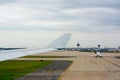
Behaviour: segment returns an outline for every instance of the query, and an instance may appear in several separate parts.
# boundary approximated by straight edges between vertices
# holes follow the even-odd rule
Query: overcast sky
[[[72,33],[73,35],[70,42],[69,41],[68,47],[75,47],[77,42],[81,43],[81,47],[93,47],[98,45],[96,44],[101,44],[101,46],[106,47],[116,47],[120,46],[120,0],[0,0],[0,47],[43,47],[58,37],[65,33]]]

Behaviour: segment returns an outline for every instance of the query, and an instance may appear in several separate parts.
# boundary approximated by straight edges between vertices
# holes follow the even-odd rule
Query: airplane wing
[[[48,48],[64,48],[67,44],[68,40],[69,41],[71,34],[66,34],[62,36],[57,39],[49,44],[47,47]]]
[[[57,39],[51,43],[45,48],[42,48],[38,49],[40,48],[36,49],[29,49],[15,50],[10,50],[0,51],[0,61],[3,61],[12,59],[25,56],[30,55],[41,53],[49,51],[56,50],[56,48],[65,48],[67,43],[69,40],[71,36],[71,34],[64,34],[64,35]]]

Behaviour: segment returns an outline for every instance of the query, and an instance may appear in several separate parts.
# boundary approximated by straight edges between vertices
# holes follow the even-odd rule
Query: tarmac
[[[99,58],[95,57],[95,53],[91,52],[84,52],[70,51],[56,52],[58,51],[54,51],[50,52],[47,52],[43,54],[36,54],[36,56],[68,56],[70,57],[58,58],[19,58],[15,60],[60,60],[73,61],[71,65],[62,73],[58,79],[59,80],[120,80],[120,59],[115,58],[116,56],[120,56],[120,53],[102,53],[103,57],[101,58]]]
[[[36,70],[21,77],[14,80],[58,80],[58,79],[60,76],[64,71],[71,63],[71,61],[63,61],[59,60],[61,61],[53,61],[53,63],[46,66],[41,69]]]

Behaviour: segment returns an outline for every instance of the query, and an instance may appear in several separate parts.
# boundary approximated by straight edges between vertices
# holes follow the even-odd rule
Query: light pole
[[[78,50],[79,50],[80,44],[78,42],[77,45]]]
[[[118,48],[120,53],[120,46]]]
[[[98,50],[100,53],[100,46],[102,45],[98,44]]]

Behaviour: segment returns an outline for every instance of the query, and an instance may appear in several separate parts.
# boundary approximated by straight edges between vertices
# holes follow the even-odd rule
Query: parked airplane
[[[54,50],[57,50],[57,48],[65,48],[65,47],[67,44],[71,36],[71,34],[64,34],[64,35],[57,39],[51,43],[45,48],[35,49],[26,49],[18,50],[14,50],[8,51],[10,50],[0,51],[0,61],[3,61],[16,58],[25,56],[29,55],[38,54],[36,53],[41,53]]]

